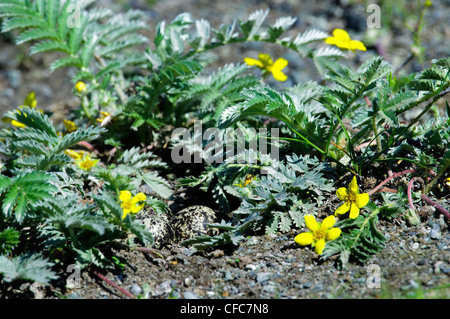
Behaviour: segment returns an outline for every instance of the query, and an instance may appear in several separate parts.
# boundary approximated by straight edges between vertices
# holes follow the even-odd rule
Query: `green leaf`
[[[3,276],[3,281],[10,283],[11,282],[17,280],[22,280],[35,281],[44,284],[48,284],[50,280],[56,279],[58,278],[55,272],[50,269],[54,264],[37,254],[27,254],[25,255],[16,256],[9,259],[5,256],[0,256],[0,272]]]
[[[67,149],[80,142],[85,141],[90,141],[98,138],[100,134],[105,133],[107,130],[104,128],[96,126],[90,126],[86,128],[80,128],[73,132],[66,134],[52,150],[56,154],[61,152]]]
[[[7,188],[6,191],[2,206],[3,213],[6,217],[10,216],[14,213],[16,219],[20,224],[24,219],[30,205],[43,199],[47,199],[51,198],[51,194],[57,190],[56,187],[51,183],[56,179],[53,175],[40,171],[33,171],[35,172],[21,173],[11,179]]]
[[[9,227],[0,232],[0,255],[4,255],[11,252],[16,247],[17,247],[20,241],[19,239],[20,237],[20,233],[18,230]]]
[[[142,175],[142,179],[150,188],[153,191],[163,198],[169,198],[172,194],[173,193],[170,185],[166,180],[159,176],[154,172],[147,172]]]

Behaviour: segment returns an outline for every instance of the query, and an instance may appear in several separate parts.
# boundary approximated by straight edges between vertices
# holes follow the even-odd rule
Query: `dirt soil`
[[[399,298],[407,297],[450,298],[450,244],[449,221],[422,202],[416,204],[421,212],[422,223],[412,227],[402,218],[382,222],[380,230],[388,239],[385,249],[363,265],[352,263],[344,270],[338,270],[335,260],[321,261],[309,247],[299,248],[292,239],[303,230],[295,229],[287,234],[252,236],[236,247],[227,247],[193,255],[189,249],[176,244],[152,254],[130,249],[118,241],[111,249],[111,253],[122,261],[125,267],[121,270],[102,272],[107,278],[137,297],[162,299],[171,298],[201,299],[282,298]],[[249,0],[243,1],[170,0],[160,1],[149,9],[144,0],[124,1],[103,0],[98,2],[120,11],[130,7],[146,10],[151,27],[161,20],[170,20],[183,11],[192,12],[195,19],[206,18],[216,27],[235,18],[245,19],[253,10],[270,8],[269,21],[274,21],[277,17],[289,15],[300,17],[294,30],[303,31],[313,26],[329,31],[341,26],[355,34],[365,32],[366,8],[361,1],[273,1]],[[54,120],[58,121],[79,102],[71,95],[70,70],[62,70],[50,74],[48,67],[53,59],[52,55],[27,56],[28,48],[15,46],[7,36],[0,36],[0,108],[2,112],[14,108],[21,103],[29,91],[34,90],[41,106],[55,114]],[[39,284],[19,283],[0,293],[1,298],[62,298],[107,299],[127,298],[124,294],[87,270],[81,271],[79,285],[72,289],[65,288],[66,278],[72,274],[61,269],[61,279],[46,288]],[[447,44],[450,37],[450,26],[447,21],[450,11],[450,1],[433,1],[434,5],[428,15],[424,39],[427,55],[426,61],[450,55],[450,48]],[[385,34],[371,50],[376,50],[395,66],[399,66],[407,58],[412,37],[399,21],[391,34]],[[313,67],[292,53],[271,47],[270,52],[282,54],[290,61],[290,85],[318,77]],[[266,49],[260,44],[253,44],[244,48],[239,46],[224,49],[217,63],[242,62],[243,56],[256,56],[259,51]],[[406,66],[407,71],[420,70],[421,64],[415,61]],[[371,53],[361,53],[350,62],[358,64]],[[379,272],[381,281],[379,286],[372,281],[374,272]],[[374,184],[359,185],[365,191],[372,189]],[[394,188],[400,184],[385,185]]]

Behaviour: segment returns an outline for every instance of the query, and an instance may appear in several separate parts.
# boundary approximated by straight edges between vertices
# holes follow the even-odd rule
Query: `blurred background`
[[[197,0],[98,0],[95,5],[108,7],[117,13],[132,9],[144,10],[148,25],[147,34],[151,39],[157,24],[163,20],[172,21],[179,13],[188,12],[192,14],[193,19],[207,19],[213,28],[217,28],[222,24],[230,24],[235,18],[246,20],[251,13],[259,9],[271,9],[266,22],[274,23],[278,17],[287,16],[297,17],[297,21],[293,28],[287,35],[292,35],[312,28],[316,28],[331,33],[334,28],[346,29],[352,38],[363,41],[369,50],[365,52],[349,53],[349,59],[341,61],[347,64],[359,65],[363,61],[371,56],[379,54],[392,64],[399,76],[419,71],[428,66],[432,59],[450,56],[450,0],[435,0],[427,3],[432,5],[423,11],[425,0],[413,1],[402,0],[392,1],[335,0],[324,1],[310,0],[243,0],[221,1]],[[51,73],[48,69],[54,58],[54,54],[39,54],[29,57],[29,44],[15,46],[12,34],[0,34],[0,110],[1,114],[20,105],[30,91],[35,91],[39,107],[55,114],[54,121],[65,116],[66,112],[78,104],[78,99],[72,94],[71,69],[61,69]],[[245,56],[256,58],[259,52],[270,53],[274,59],[282,56],[290,62],[285,72],[289,77],[288,81],[274,85],[291,86],[305,81],[318,79],[318,74],[311,62],[300,57],[297,53],[278,46],[262,43],[250,43],[243,45],[225,46],[213,52],[218,56],[212,68],[229,63],[242,63]],[[367,11],[370,3],[379,5],[380,11],[380,28],[368,29],[367,20],[374,11]],[[423,12],[423,18],[419,24],[419,17]]]

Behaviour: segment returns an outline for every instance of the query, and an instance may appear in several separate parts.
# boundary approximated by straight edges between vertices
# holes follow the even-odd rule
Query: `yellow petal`
[[[339,29],[335,29],[333,32],[333,36],[339,40],[344,41],[349,41],[351,40],[349,35],[345,30]]]
[[[251,58],[244,58],[244,61],[247,65],[252,66],[257,66],[261,68],[265,67],[264,66],[259,60]]]
[[[273,61],[269,54],[264,54],[260,53],[258,56],[259,61],[265,66],[273,65]]]
[[[78,128],[74,122],[72,121],[70,121],[65,119],[64,118],[63,123],[67,131],[70,132],[76,131]]]
[[[287,80],[288,77],[282,72],[279,70],[274,69],[273,71],[272,69],[272,74],[275,80],[282,82]]]
[[[146,195],[140,192],[141,193],[139,193],[135,196],[133,198],[131,202],[133,203],[131,204],[135,204],[141,201],[143,201],[147,199]]]
[[[133,205],[131,208],[131,212],[133,213],[137,213],[138,212],[144,207],[145,203],[140,204],[142,205],[137,206]]]
[[[276,60],[272,67],[272,74],[277,81],[283,81],[287,80],[288,77],[281,71],[284,68],[288,65],[288,61],[287,60],[283,58],[280,58]]]
[[[298,244],[302,246],[304,246],[311,245],[313,241],[313,236],[312,232],[304,232],[306,233],[301,233],[294,238],[294,241]]]
[[[64,152],[64,153],[72,158],[77,160],[82,158],[81,154],[75,151],[70,149],[66,149]]]
[[[350,208],[350,212],[349,217],[350,219],[354,219],[358,217],[359,215],[360,210],[355,203],[352,203]]]
[[[75,84],[75,90],[81,93],[82,92],[86,91],[87,89],[85,83],[81,81],[80,81]]]
[[[350,44],[350,49],[354,51],[355,50],[365,51],[367,50],[363,43],[361,41],[353,40],[352,40]]]
[[[358,194],[358,187],[356,179],[356,176],[354,176],[350,184],[349,183],[348,191],[352,194]]]
[[[321,239],[316,242],[315,243],[314,248],[315,246],[315,252],[320,255],[320,253],[321,255],[325,246],[325,239]]]
[[[342,187],[338,189],[336,193],[337,197],[342,201],[346,201],[346,199],[348,195],[348,193],[347,188],[343,187]]]
[[[357,194],[356,197],[355,203],[358,208],[361,208],[365,206],[369,203],[369,195],[367,193],[363,193],[361,194]]]
[[[350,210],[351,202],[348,201],[336,209],[335,213],[335,217],[336,216],[342,215],[346,213]]]
[[[283,58],[278,58],[280,59],[277,59],[273,65],[273,68],[276,69],[282,70],[284,68],[288,65],[288,60],[287,60]]]
[[[332,45],[336,45],[337,43],[337,39],[334,37],[329,37],[325,39],[325,43]]]
[[[323,221],[321,225],[321,229],[324,230],[326,230],[330,228],[335,224],[336,220],[334,216],[333,215],[329,215],[331,216],[326,217]]]
[[[124,202],[129,201],[130,201],[131,197],[132,196],[130,191],[126,190],[122,191],[120,191],[119,199]]]
[[[315,219],[316,218],[312,215],[308,214],[309,215],[305,215],[304,218],[306,227],[312,231],[317,231],[319,228],[319,226]]]
[[[130,211],[129,209],[123,209],[123,212],[122,219],[124,219]]]
[[[22,128],[26,127],[26,125],[22,123],[15,120],[13,120],[12,119],[11,124],[17,127]]]
[[[29,106],[31,108],[35,108],[37,106],[37,102],[35,96],[35,92],[30,92],[27,96],[24,101],[24,105]]]
[[[325,236],[326,241],[331,241],[336,239],[340,236],[341,232],[341,229],[335,227],[328,230]]]

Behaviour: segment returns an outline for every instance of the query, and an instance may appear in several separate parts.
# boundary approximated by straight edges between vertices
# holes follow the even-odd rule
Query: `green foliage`
[[[377,207],[372,202],[366,207],[372,212],[367,215],[360,214],[355,220],[348,219],[337,222],[334,227],[339,227],[342,231],[341,236],[327,244],[321,258],[326,259],[334,255],[338,255],[338,266],[341,268],[346,268],[350,259],[363,263],[370,259],[372,256],[382,250],[387,239],[377,228],[378,219],[378,215],[382,209]],[[386,207],[383,211],[387,211],[390,207]]]
[[[54,177],[47,173],[39,171],[30,172],[18,173],[15,177],[11,178],[1,175],[0,176],[0,189],[2,193],[2,213],[4,217],[9,218],[14,215],[16,221],[22,223],[26,216],[29,206],[41,200],[48,200],[52,197],[52,193],[56,191],[56,187],[52,184],[54,181]]]
[[[15,280],[19,280],[36,281],[45,284],[49,283],[50,280],[58,278],[55,272],[50,269],[54,264],[48,261],[48,260],[37,254],[27,254],[9,258],[5,256],[0,256],[0,274],[3,275],[3,281],[10,283]]]
[[[5,255],[12,252],[12,251],[19,243],[20,234],[16,229],[8,227],[1,232],[0,233],[0,253],[1,255]]]
[[[32,108],[25,107],[17,111],[11,111],[5,114],[5,117],[19,122],[27,126],[13,131],[9,130],[3,130],[0,135],[10,140],[10,150],[17,152],[23,152],[29,155],[19,161],[19,166],[34,168],[37,170],[48,170],[51,165],[63,165],[69,163],[69,157],[62,152],[82,141],[90,141],[97,138],[100,134],[106,132],[105,128],[91,126],[86,128],[81,128],[75,131],[62,136],[58,135],[55,128],[46,114]]]
[[[245,19],[214,27],[206,19],[194,20],[189,13],[180,14],[171,22],[162,21],[156,25],[154,39],[140,33],[147,28],[143,12],[135,10],[117,14],[107,8],[93,7],[92,1],[58,0],[0,0],[0,15],[3,32],[13,31],[18,45],[30,45],[30,55],[58,52],[49,70],[73,67],[72,82],[85,81],[86,89],[72,92],[79,98],[79,108],[69,115],[79,128],[63,134],[44,112],[25,106],[5,113],[4,120],[23,123],[24,127],[3,129],[0,134],[2,159],[0,166],[0,272],[3,281],[29,280],[47,283],[56,277],[51,260],[53,251],[64,251],[64,262],[75,262],[81,267],[113,268],[114,264],[106,253],[111,243],[118,240],[146,246],[153,244],[153,235],[131,214],[124,216],[119,197],[122,190],[146,193],[145,204],[164,215],[175,192],[175,175],[179,185],[197,190],[214,199],[218,209],[230,217],[209,225],[220,232],[214,236],[201,236],[181,243],[198,251],[226,245],[236,246],[249,235],[265,233],[288,233],[291,229],[303,227],[305,214],[319,215],[332,210],[329,206],[340,177],[348,171],[354,175],[361,175],[406,164],[425,176],[424,193],[445,194],[441,180],[448,175],[450,152],[448,148],[450,106],[446,105],[447,117],[442,117],[436,105],[450,90],[450,58],[434,59],[430,66],[419,73],[396,78],[390,64],[378,56],[372,56],[356,67],[350,67],[340,60],[348,56],[341,49],[323,44],[329,33],[316,29],[286,35],[295,25],[296,17],[280,17],[273,23],[266,22],[269,10],[258,10]],[[379,219],[398,218],[408,205],[408,198],[401,187],[398,194],[381,194],[384,204],[377,208],[372,201],[357,219],[338,221],[343,235],[326,245],[322,258],[338,255],[338,265],[343,268],[351,261],[364,262],[383,249],[386,239],[378,227]],[[282,88],[264,82],[236,57],[216,69],[210,67],[221,47],[258,41],[262,45],[277,45],[311,61],[321,79]],[[88,150],[99,162],[91,168],[77,166],[65,152],[72,148]],[[192,168],[167,161],[169,151],[179,147],[202,162]],[[262,141],[280,149],[276,157],[262,148],[254,149],[249,146]],[[404,114],[420,104],[424,111],[405,124]],[[435,112],[434,122],[421,123],[423,117],[430,109]],[[279,129],[280,136],[264,136],[260,129]],[[168,135],[181,126],[189,136]],[[203,124],[203,130],[196,130],[197,120]],[[216,129],[213,136],[204,134],[211,128]],[[31,253],[34,248],[40,249],[42,256]],[[210,142],[219,142],[213,153]]]

